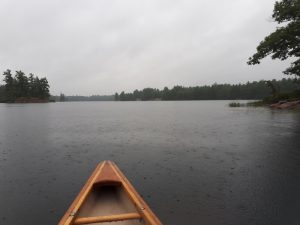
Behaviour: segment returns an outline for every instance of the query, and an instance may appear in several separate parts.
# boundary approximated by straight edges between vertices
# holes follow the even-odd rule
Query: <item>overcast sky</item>
[[[51,94],[57,94],[61,92],[70,95],[112,94],[117,91],[131,91],[148,87],[162,88],[165,86],[172,87],[176,85],[192,86],[219,83],[236,83],[264,79],[279,79],[283,77],[282,72],[289,63],[264,59],[261,65],[251,66],[246,65],[248,57],[254,53],[256,47],[263,38],[274,30],[277,24],[273,22],[271,18],[274,0],[151,0],[146,1],[138,0],[95,0],[91,1],[85,0],[42,0],[0,0],[0,73],[8,68],[47,77],[51,87]]]

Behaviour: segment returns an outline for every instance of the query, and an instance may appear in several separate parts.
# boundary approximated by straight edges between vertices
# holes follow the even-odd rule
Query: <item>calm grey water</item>
[[[273,111],[266,108],[229,108],[226,101],[187,101],[183,102],[84,102],[41,104],[0,104],[0,225],[7,225],[52,225],[57,223],[81,188],[99,161],[107,159],[115,161],[165,225],[248,225],[252,224],[273,225],[295,225],[300,223],[300,113],[288,111]]]

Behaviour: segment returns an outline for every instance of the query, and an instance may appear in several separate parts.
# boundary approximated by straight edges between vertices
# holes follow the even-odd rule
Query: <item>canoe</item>
[[[160,221],[141,197],[116,165],[116,164],[110,161],[102,161],[96,168],[84,186],[67,211],[58,224],[59,225],[79,225],[83,224],[102,225],[163,225]]]

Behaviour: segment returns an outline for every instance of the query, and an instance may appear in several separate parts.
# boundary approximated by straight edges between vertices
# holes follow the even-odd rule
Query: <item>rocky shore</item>
[[[296,109],[300,110],[300,100],[290,101],[284,100],[286,101],[280,101],[277,103],[271,104],[270,107],[274,109]]]
[[[14,101],[14,103],[48,103],[49,101],[48,99],[34,98],[28,98],[22,97],[24,98],[19,98]]]

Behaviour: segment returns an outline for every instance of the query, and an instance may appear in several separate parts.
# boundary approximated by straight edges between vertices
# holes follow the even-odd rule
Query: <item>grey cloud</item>
[[[27,73],[32,72],[41,76],[47,76],[51,86],[51,91],[54,95],[59,93],[88,95],[93,94],[110,94],[116,91],[130,91],[136,88],[173,86],[178,84],[191,86],[217,83],[235,83],[253,80],[279,78],[284,77],[281,73],[289,62],[283,62],[264,60],[262,64],[257,66],[250,66],[246,65],[247,58],[254,53],[257,43],[276,28],[276,24],[270,22],[274,1],[246,0],[242,1],[238,0],[219,1],[215,0],[165,1],[142,1],[138,0],[124,1],[52,1],[30,1],[0,0],[0,27],[1,31],[0,40],[0,70],[3,71],[8,68],[15,70],[22,69]]]

